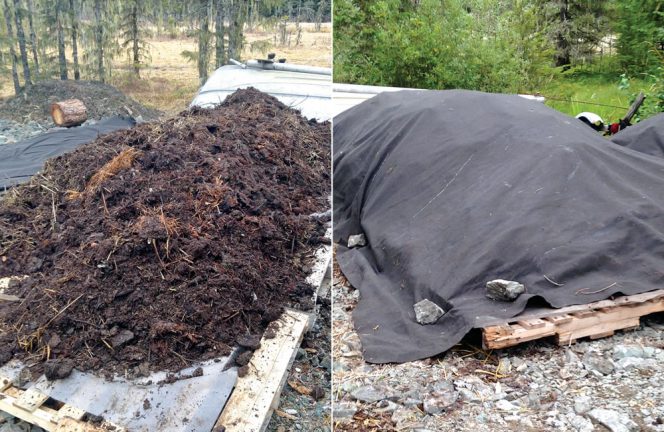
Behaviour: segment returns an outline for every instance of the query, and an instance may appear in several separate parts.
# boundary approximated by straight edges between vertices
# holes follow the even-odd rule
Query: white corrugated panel
[[[194,99],[191,105],[206,107],[221,103],[230,94],[239,89],[253,87],[275,97],[285,104],[300,111],[308,119],[314,118],[320,121],[332,119],[332,101],[331,76],[318,74],[246,68],[234,65],[227,65],[219,68],[212,74]]]
[[[348,109],[365,101],[380,93],[405,90],[418,91],[416,90],[425,91],[420,89],[376,86],[356,85],[335,83],[333,86],[333,117]],[[535,100],[539,102],[544,102],[545,98],[541,96],[525,95],[518,95],[527,99]]]

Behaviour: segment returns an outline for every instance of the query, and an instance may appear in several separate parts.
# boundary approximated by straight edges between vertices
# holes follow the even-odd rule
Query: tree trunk
[[[51,115],[55,124],[58,126],[65,127],[78,126],[87,120],[86,108],[83,102],[77,99],[69,99],[51,104]]]
[[[198,5],[199,9],[198,11],[199,15],[199,24],[198,55],[198,68],[200,84],[202,86],[208,78],[208,53],[210,36],[209,35],[209,4],[208,0],[200,0]]]
[[[29,27],[30,33],[30,41],[35,69],[36,74],[39,78],[40,73],[36,35],[34,28],[33,21],[33,5],[32,0],[27,0],[28,14]]]
[[[225,35],[224,20],[224,9],[225,5],[223,0],[216,0],[215,31],[215,67],[218,68],[226,64],[225,51],[225,43],[224,39]]]
[[[69,4],[70,6],[69,14],[72,28],[72,53],[74,65],[74,76],[75,80],[80,80],[80,69],[78,59],[78,49],[77,45],[78,41],[78,20],[76,11],[75,6],[75,0],[70,0]]]
[[[232,0],[232,4],[230,14],[229,39],[229,49],[228,47],[229,57],[239,61],[241,60],[241,55],[243,39],[243,30],[245,19],[245,9],[243,6],[244,1],[238,0]]]
[[[63,15],[62,7],[63,5],[63,0],[57,0],[55,8],[56,18],[57,33],[58,47],[58,52],[60,75],[60,80],[67,80],[68,78],[65,49],[64,32],[62,21],[63,19],[62,15]]]
[[[560,4],[559,18],[560,18],[559,28],[557,33],[556,40],[557,51],[555,57],[555,63],[557,67],[566,66],[571,63],[570,42],[568,39],[568,33],[566,29],[569,24],[569,9],[568,0],[562,0]]]
[[[21,8],[20,0],[14,0],[14,6],[15,12],[14,16],[15,20],[17,37],[19,45],[25,83],[26,88],[29,88],[32,84],[30,70],[28,62],[28,57],[25,36],[20,12]]]
[[[131,16],[131,34],[133,45],[132,44],[133,66],[134,72],[136,77],[140,78],[140,65],[139,48],[139,44],[138,11],[138,0],[134,0],[132,5]]]
[[[164,0],[158,0],[157,13],[157,17],[156,21],[157,25],[157,35],[160,36],[162,35],[164,28],[164,3],[163,5]]]
[[[8,0],[4,0],[4,13],[6,24],[7,31],[7,35],[9,39],[9,43],[10,55],[12,63],[12,77],[15,91],[15,95],[19,93],[21,89],[17,69],[17,63],[18,61],[14,46],[14,39],[13,30],[11,16],[11,10],[9,5]]]
[[[96,49],[97,63],[97,73],[99,81],[103,83],[105,82],[104,53],[103,42],[103,26],[101,14],[101,10],[102,6],[101,4],[102,0],[95,0],[94,3],[95,29],[94,28]]]

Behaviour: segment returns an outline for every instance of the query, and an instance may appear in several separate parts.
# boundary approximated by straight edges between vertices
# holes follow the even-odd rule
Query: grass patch
[[[617,121],[625,115],[636,95],[642,90],[646,95],[652,92],[654,82],[650,79],[636,78],[629,79],[629,88],[620,88],[621,78],[620,74],[596,73],[571,73],[562,75],[547,84],[538,91],[547,98],[547,105],[570,116],[574,116],[585,111],[596,113],[607,123]]]

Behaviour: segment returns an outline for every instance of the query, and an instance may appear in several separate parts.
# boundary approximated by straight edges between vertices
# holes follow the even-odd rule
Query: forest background
[[[664,110],[664,0],[338,0],[334,0],[334,81],[344,83],[436,89],[462,88],[494,92],[541,94],[547,97],[547,104],[572,116],[587,110],[597,113],[607,122],[621,119],[638,93],[643,91],[647,98],[639,113],[640,120]]]

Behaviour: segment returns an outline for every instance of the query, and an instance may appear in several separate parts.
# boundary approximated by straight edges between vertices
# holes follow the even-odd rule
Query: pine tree
[[[69,0],[69,15],[71,28],[72,48],[72,55],[74,66],[74,80],[80,80],[80,69],[78,57],[78,20],[75,5],[76,7],[75,0]]]
[[[243,30],[246,18],[246,5],[244,1],[238,0],[231,0],[230,9],[229,38],[228,57],[237,60],[241,60],[241,54],[244,40],[243,39]]]
[[[592,56],[596,47],[608,31],[608,23],[606,18],[607,2],[598,2],[583,0],[545,0],[539,2],[546,24],[550,30],[550,35],[556,46],[556,52],[554,56],[555,65],[561,67],[569,67],[575,60]]]
[[[63,0],[57,0],[55,6],[58,47],[58,53],[60,73],[60,80],[68,80],[68,75],[65,48],[64,32],[63,19]]]
[[[17,65],[18,59],[15,51],[14,44],[14,36],[11,15],[12,17],[11,9],[9,5],[8,0],[4,0],[4,13],[7,31],[7,35],[9,40],[9,46],[11,62],[12,74],[12,78],[14,86],[15,94],[19,93],[21,89],[17,69]]]
[[[198,41],[198,69],[200,85],[204,84],[208,77],[209,49],[210,32],[209,31],[209,0],[199,0],[197,5],[198,7],[198,20],[199,24]]]
[[[139,25],[141,17],[145,12],[144,7],[144,3],[140,0],[130,0],[128,5],[125,5],[126,9],[123,18],[124,25],[122,26],[123,30],[122,37],[124,40],[122,47],[127,50],[132,62],[133,71],[136,77],[140,78],[140,69],[145,62],[147,48],[147,44],[143,38],[143,33]]]
[[[615,27],[618,33],[618,54],[623,68],[631,72],[637,72],[656,71],[658,67],[664,68],[664,0],[621,0],[618,4],[618,8]]]
[[[16,33],[18,41],[21,58],[21,62],[22,62],[24,79],[26,88],[28,88],[32,85],[30,67],[29,69],[26,41],[22,23],[21,8],[20,0],[14,0],[14,15],[16,27]]]
[[[95,24],[94,28],[95,44],[95,55],[97,66],[97,75],[100,82],[104,83],[106,74],[104,63],[104,28],[102,20],[102,4],[103,0],[94,0],[94,12]]]
[[[34,25],[33,18],[34,13],[32,0],[27,0],[28,14],[28,19],[30,35],[30,40],[31,48],[35,70],[37,76],[40,76],[40,71],[37,45],[36,36]]]
[[[218,68],[226,63],[225,52],[225,29],[224,24],[225,2],[222,0],[215,0],[215,7],[216,11],[215,18],[215,67]]]

